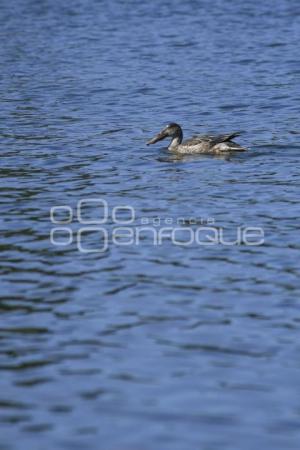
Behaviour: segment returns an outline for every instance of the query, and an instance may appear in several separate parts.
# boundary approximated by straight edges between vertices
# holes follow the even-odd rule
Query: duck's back
[[[228,151],[244,151],[245,149],[238,144],[230,140],[240,135],[240,133],[229,133],[231,134],[213,135],[199,135],[195,136],[183,142],[176,150],[176,152],[181,153],[191,154],[196,153],[220,153]]]

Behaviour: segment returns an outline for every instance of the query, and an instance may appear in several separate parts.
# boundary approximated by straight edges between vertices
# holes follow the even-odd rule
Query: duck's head
[[[162,130],[155,136],[150,140],[147,143],[147,145],[155,144],[155,143],[168,137],[172,138],[181,137],[182,139],[182,130],[180,126],[178,124],[174,123],[170,123]]]

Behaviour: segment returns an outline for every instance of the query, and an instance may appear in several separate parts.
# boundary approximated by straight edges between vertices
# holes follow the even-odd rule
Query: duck
[[[171,141],[168,147],[168,150],[174,153],[181,154],[222,154],[237,151],[241,152],[247,149],[236,143],[232,140],[241,134],[240,132],[218,135],[197,135],[187,140],[183,141],[183,132],[181,126],[176,123],[172,122],[165,127],[155,136],[147,142],[147,145],[151,145],[166,138],[170,138]]]

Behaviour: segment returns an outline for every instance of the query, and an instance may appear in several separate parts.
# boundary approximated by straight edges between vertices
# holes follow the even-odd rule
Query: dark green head
[[[182,137],[182,131],[181,126],[175,123],[170,123],[154,137],[146,143],[148,144],[146,145],[150,145],[155,143],[168,137],[174,138],[177,137]]]

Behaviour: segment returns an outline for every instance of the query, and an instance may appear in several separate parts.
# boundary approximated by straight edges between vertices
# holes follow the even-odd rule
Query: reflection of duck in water
[[[171,138],[171,142],[168,148],[169,151],[180,154],[194,154],[198,153],[207,154],[221,154],[236,151],[245,151],[246,149],[231,140],[239,135],[239,133],[234,133],[214,136],[210,135],[205,135],[195,136],[183,142],[183,133],[181,127],[175,123],[170,123],[160,132],[153,138],[147,142],[147,145],[153,144],[165,138]]]

